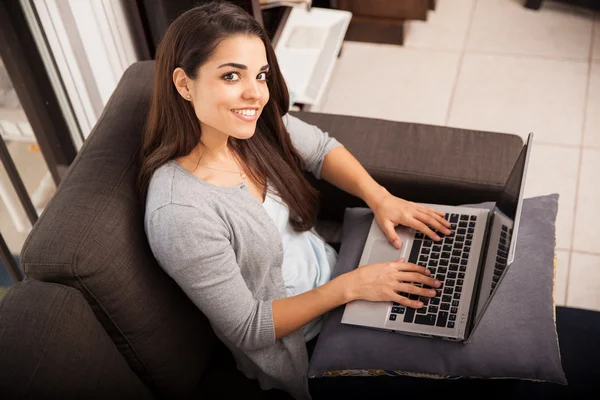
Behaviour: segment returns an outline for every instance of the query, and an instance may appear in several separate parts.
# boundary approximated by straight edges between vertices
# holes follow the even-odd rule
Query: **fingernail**
[[[438,241],[442,239],[437,235],[435,235],[435,240]]]
[[[431,271],[427,269],[426,270],[426,274],[429,275],[431,274]]]
[[[418,302],[417,305],[419,308],[423,307],[424,304],[422,302]]]
[[[434,295],[436,294],[435,290],[431,290],[430,289],[429,294],[433,296]]]
[[[438,287],[440,287],[441,286],[441,282],[437,280],[435,282],[435,286]]]
[[[393,243],[395,247],[399,248],[401,245],[401,241],[398,239],[393,242]]]
[[[405,258],[400,258],[399,261],[401,262],[405,262]]]

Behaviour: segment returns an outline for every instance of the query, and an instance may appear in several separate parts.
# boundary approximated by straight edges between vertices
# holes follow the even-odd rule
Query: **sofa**
[[[124,74],[93,130],[81,149],[56,193],[33,228],[20,255],[26,279],[12,286],[0,304],[0,392],[4,398],[227,398],[241,396],[253,398],[291,398],[279,390],[262,390],[256,382],[239,372],[229,350],[217,339],[209,322],[158,265],[147,243],[143,226],[143,206],[136,189],[141,138],[152,89],[154,61],[143,61],[132,65]],[[295,116],[328,132],[346,146],[378,182],[400,197],[415,201],[456,204],[480,202],[495,198],[505,181],[523,143],[520,136],[347,116],[294,111]],[[360,200],[307,173],[307,178],[322,193],[317,230],[331,244],[339,244],[341,223],[346,207],[365,206]]]

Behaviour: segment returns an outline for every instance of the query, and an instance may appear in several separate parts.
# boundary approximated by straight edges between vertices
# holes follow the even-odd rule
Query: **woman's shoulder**
[[[169,203],[172,196],[172,191],[173,187],[175,170],[171,162],[166,162],[154,171],[151,177],[148,185],[146,201],[146,212],[151,212]]]
[[[152,175],[148,188],[146,202],[146,215],[150,214],[159,209],[169,206],[175,206],[169,208],[176,208],[187,207],[191,209],[190,212],[194,212],[194,208],[200,212],[210,213],[215,204],[214,199],[215,195],[208,190],[204,185],[200,185],[193,179],[192,179],[177,166],[176,161],[170,160],[158,168]]]

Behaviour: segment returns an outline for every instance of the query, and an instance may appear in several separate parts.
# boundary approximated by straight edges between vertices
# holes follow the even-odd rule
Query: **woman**
[[[306,170],[363,199],[372,209],[379,224],[394,245],[401,247],[394,226],[403,224],[420,230],[435,239],[439,239],[433,230],[449,234],[443,213],[394,197],[374,181],[351,154],[337,141],[317,128],[286,114],[289,103],[288,91],[266,33],[248,13],[229,3],[213,2],[187,11],[171,24],[157,51],[154,90],[141,156],[140,190],[146,206],[145,227],[151,248],[158,262],[208,318],[216,334],[233,353],[238,367],[247,376],[258,380],[263,389],[277,388],[285,390],[297,398],[310,398],[306,376],[309,359],[306,342],[314,342],[324,313],[351,300],[394,301],[412,307],[421,307],[422,303],[399,296],[398,291],[432,297],[433,289],[419,288],[408,282],[419,282],[434,287],[439,285],[424,268],[401,261],[371,265],[330,280],[337,254],[314,230],[318,206],[318,194],[305,179],[302,171]]]

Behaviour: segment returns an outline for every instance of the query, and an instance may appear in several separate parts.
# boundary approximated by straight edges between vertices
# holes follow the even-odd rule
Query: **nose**
[[[245,86],[242,95],[242,97],[247,100],[256,100],[260,99],[261,95],[260,87],[258,82],[250,80]]]

